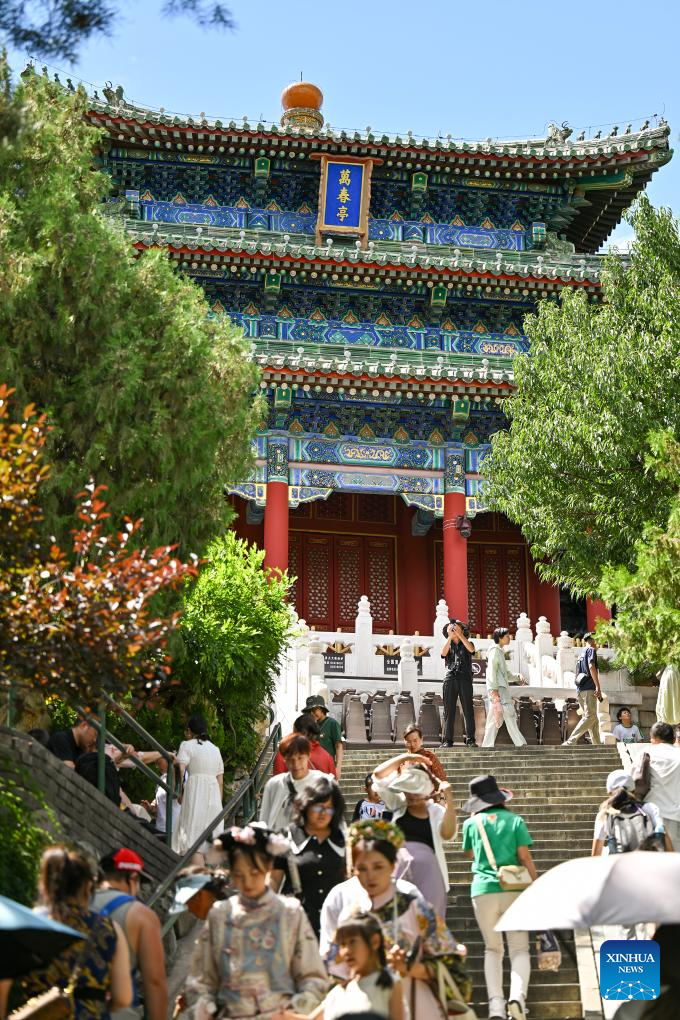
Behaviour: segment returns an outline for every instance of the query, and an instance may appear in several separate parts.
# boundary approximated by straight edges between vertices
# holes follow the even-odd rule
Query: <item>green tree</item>
[[[210,721],[213,737],[232,767],[251,766],[262,741],[256,729],[267,719],[267,706],[272,697],[281,654],[291,627],[291,615],[286,600],[291,584],[286,577],[268,577],[263,568],[264,552],[229,533],[211,543],[198,578],[189,588],[185,596],[180,633],[184,649],[177,657],[173,677],[180,682],[173,695],[173,714],[198,710],[204,712]]]
[[[43,848],[59,837],[59,825],[54,814],[47,805],[43,795],[26,771],[9,758],[0,760],[0,830],[4,834],[0,843],[0,894],[31,907],[35,900],[40,859]]]
[[[144,518],[143,539],[150,544],[178,544],[182,552],[200,551],[211,537],[223,530],[231,515],[224,494],[224,484],[247,475],[250,462],[250,438],[261,412],[252,395],[258,377],[242,333],[222,318],[211,317],[201,288],[175,271],[163,251],[138,256],[122,229],[99,213],[108,188],[106,175],[93,171],[93,154],[101,135],[85,121],[86,93],[68,94],[44,77],[28,71],[13,90],[6,65],[0,68],[0,379],[11,380],[20,401],[35,403],[51,424],[46,453],[52,469],[41,499],[47,532],[63,540],[71,525],[72,498],[92,477],[107,488],[112,517]]]
[[[526,319],[532,354],[515,359],[516,392],[506,405],[511,429],[493,436],[491,453],[484,463],[490,504],[521,526],[545,579],[564,584],[579,594],[599,594],[605,565],[632,567],[635,545],[647,525],[665,526],[673,485],[661,472],[651,473],[646,468],[651,433],[663,426],[680,439],[680,239],[677,223],[668,210],[654,210],[644,196],[630,218],[637,234],[629,263],[613,255],[608,259],[603,284],[605,303],[592,305],[582,291],[564,291],[560,304],[543,302],[537,314]]]
[[[79,46],[94,36],[110,35],[120,4],[103,0],[42,0],[37,4],[28,0],[3,0],[0,4],[0,34],[14,47],[29,49],[31,53],[44,57],[57,57],[73,61],[77,59]],[[166,0],[162,9],[164,15],[187,14],[195,19],[200,26],[215,28],[234,28],[230,10],[218,0]]]
[[[652,451],[647,460],[650,478],[656,483],[667,482],[674,486],[675,494],[666,506],[668,517],[665,526],[647,525],[642,538],[635,543],[635,568],[620,566],[605,569],[601,586],[602,593],[610,604],[617,604],[616,620],[599,628],[599,637],[612,645],[629,668],[641,668],[648,662],[680,666],[680,444],[669,432],[654,434],[650,440]]]

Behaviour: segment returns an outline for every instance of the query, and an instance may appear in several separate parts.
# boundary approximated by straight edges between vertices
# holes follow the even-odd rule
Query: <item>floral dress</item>
[[[309,1013],[322,1001],[328,988],[328,978],[318,950],[318,944],[302,906],[297,899],[280,896],[268,890],[256,901],[239,895],[217,903],[211,909],[192,958],[186,983],[185,996],[196,1020],[216,1011],[218,1017],[271,1019],[279,1010],[288,1008],[296,1012]]]
[[[74,998],[74,1020],[106,1020],[110,1017],[109,1002],[111,990],[111,976],[112,964],[116,949],[117,937],[112,921],[102,917],[98,913],[70,903],[58,919],[62,923],[89,936],[89,943],[75,942],[65,949],[44,968],[35,971],[17,980],[17,986],[21,989],[23,1001],[41,994],[56,986],[64,988],[69,984],[73,970],[80,963],[79,974],[76,984]],[[48,916],[44,910],[37,910],[44,916]]]
[[[415,1020],[442,1020],[445,1016],[437,996],[438,989],[437,968],[442,964],[458,982],[460,991],[467,998],[471,989],[461,968],[457,942],[446,926],[444,921],[418,891],[405,892],[393,887],[385,895],[374,900],[371,912],[377,917],[381,924],[387,949],[396,944],[409,953],[419,935],[421,939],[418,961],[427,965],[430,981],[403,979],[402,984],[406,1006]],[[339,967],[333,961],[337,953],[337,946],[333,944],[327,961],[335,973]],[[353,912],[351,907],[344,910],[339,920],[348,919]]]

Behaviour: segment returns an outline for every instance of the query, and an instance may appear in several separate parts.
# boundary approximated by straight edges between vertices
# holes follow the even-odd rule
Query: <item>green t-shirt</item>
[[[342,741],[342,733],[340,725],[329,713],[320,727],[321,733],[319,740],[320,745],[336,760],[336,744]]]
[[[475,817],[481,818],[498,867],[518,864],[517,848],[523,846],[531,846],[533,841],[522,817],[504,808],[491,807],[464,821],[462,847],[463,851],[472,851],[474,855],[472,868],[473,878],[471,888],[471,897],[489,893],[502,891],[494,870],[488,860],[476,822]]]

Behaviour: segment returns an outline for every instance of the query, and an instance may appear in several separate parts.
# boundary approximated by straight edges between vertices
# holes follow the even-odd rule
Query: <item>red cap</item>
[[[103,871],[108,872],[112,870],[123,872],[141,874],[143,871],[144,863],[141,857],[134,851],[128,848],[120,848],[112,853],[108,854],[101,860],[100,865]]]

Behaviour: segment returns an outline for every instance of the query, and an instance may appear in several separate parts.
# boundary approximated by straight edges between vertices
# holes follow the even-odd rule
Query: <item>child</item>
[[[644,742],[644,738],[637,725],[633,724],[631,711],[627,706],[623,706],[618,710],[617,715],[618,724],[613,727],[613,734],[617,740],[626,743]]]
[[[351,976],[347,984],[334,987],[319,1007],[306,1018],[300,1014],[284,1010],[280,1015],[280,1020],[338,1020],[346,1015],[367,1014],[387,1020],[404,1020],[404,1001],[401,983],[387,967],[384,939],[379,921],[371,913],[358,913],[341,923],[336,932],[335,940],[339,948],[339,959],[348,967]]]
[[[372,774],[368,774],[365,779],[366,796],[362,798],[356,803],[352,817],[352,822],[368,820],[378,820],[382,819],[388,822],[392,817],[392,812],[386,809],[385,804],[373,788],[372,779]]]

